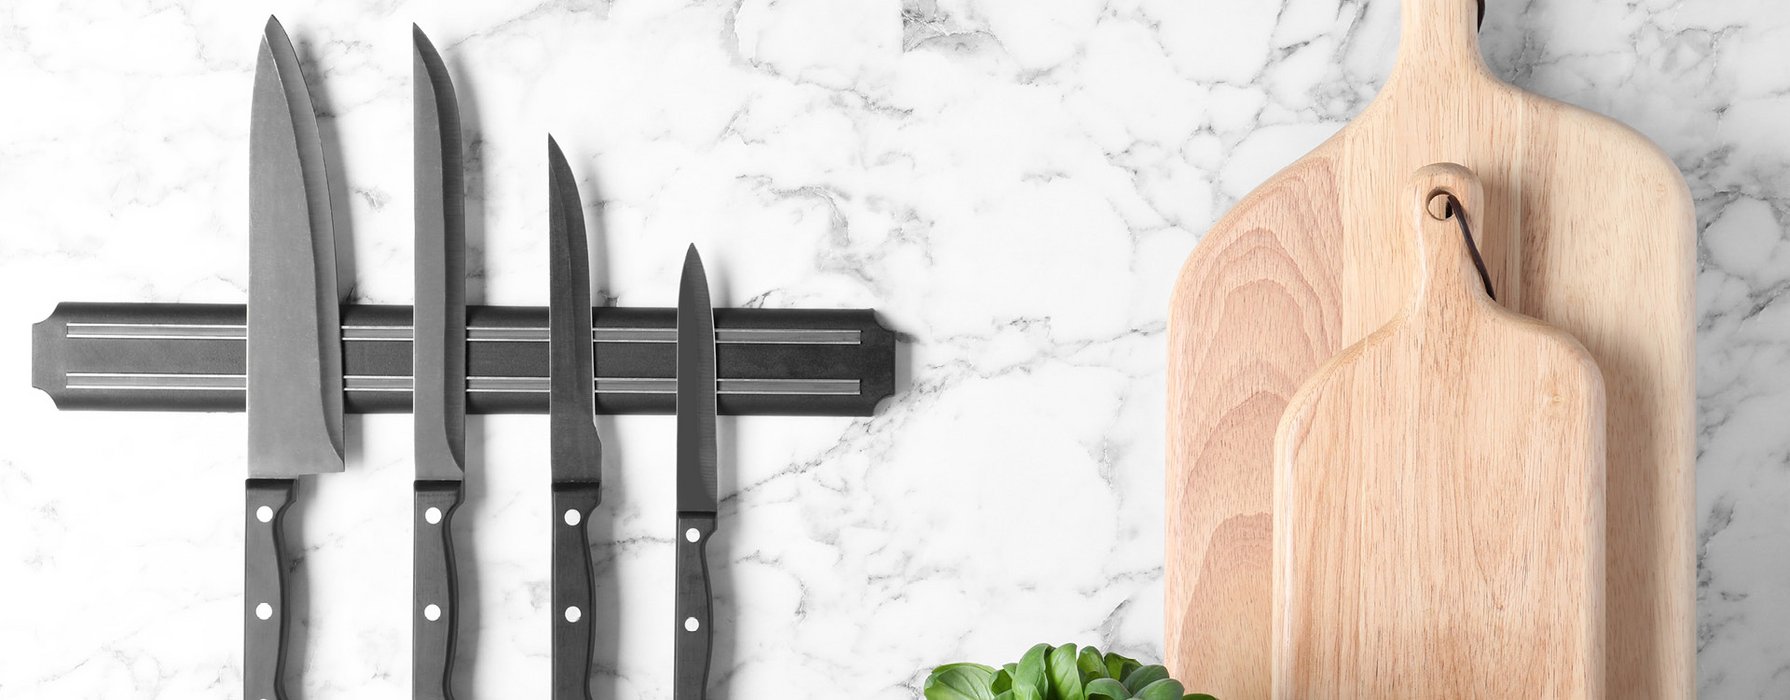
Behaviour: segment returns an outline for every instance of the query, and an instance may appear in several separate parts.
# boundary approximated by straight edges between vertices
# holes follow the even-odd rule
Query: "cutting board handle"
[[[1470,231],[1483,219],[1484,195],[1480,180],[1468,169],[1452,162],[1427,165],[1415,172],[1407,189],[1408,213],[1420,266],[1417,275],[1418,288],[1412,299],[1411,315],[1418,317],[1492,305],[1461,225],[1455,216],[1464,216]],[[1456,204],[1451,212],[1449,205],[1451,196]]]
[[[1478,29],[1483,7],[1481,0],[1402,0],[1400,48],[1394,76],[1410,71],[1431,75],[1477,76],[1488,73],[1481,55],[1478,39]]]

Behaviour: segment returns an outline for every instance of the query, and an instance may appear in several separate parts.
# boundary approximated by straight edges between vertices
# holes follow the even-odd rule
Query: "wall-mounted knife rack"
[[[236,412],[244,410],[246,338],[244,305],[63,302],[33,330],[33,383],[64,410],[182,411]],[[730,415],[866,416],[894,392],[895,334],[880,324],[871,310],[715,309],[719,412]],[[670,308],[598,308],[593,309],[596,412],[606,414],[669,414],[675,411],[675,310]],[[547,316],[545,307],[468,306],[467,407],[470,414],[547,412]],[[407,306],[342,306],[345,409],[351,413],[402,413],[411,411],[411,309]]]

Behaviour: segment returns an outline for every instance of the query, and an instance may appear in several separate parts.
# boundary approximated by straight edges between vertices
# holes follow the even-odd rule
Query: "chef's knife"
[[[322,144],[313,108],[295,52],[279,21],[269,17],[257,61],[250,129],[250,265],[247,352],[248,475],[246,484],[244,686],[247,699],[282,700],[287,622],[285,573],[289,565],[281,528],[284,512],[295,501],[298,476],[343,470],[343,385],[334,235]]]
[[[594,422],[594,367],[586,234],[577,186],[558,144],[549,136],[549,225],[550,231],[549,380],[550,455],[553,498],[552,577],[553,627],[552,642],[552,697],[556,700],[589,700],[589,682],[593,635],[590,607],[594,596],[586,521],[600,503],[602,446]]]
[[[464,214],[460,128],[454,89],[441,57],[421,30],[413,24],[415,243],[415,301],[413,315],[413,394],[415,468],[413,534],[413,698],[420,700],[449,700],[455,648],[458,597],[451,531],[451,517],[463,495],[466,368],[466,334],[464,280]]]
[[[716,369],[713,313],[704,269],[694,244],[688,249],[681,277],[677,315],[676,396],[677,538],[675,600],[676,616],[673,700],[700,700],[705,697],[712,646],[711,589],[705,545],[716,528],[718,501],[716,426]]]

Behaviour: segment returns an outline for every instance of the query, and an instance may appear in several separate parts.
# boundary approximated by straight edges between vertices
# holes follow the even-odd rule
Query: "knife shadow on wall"
[[[619,670],[622,616],[622,590],[617,563],[627,545],[617,542],[619,513],[629,497],[624,479],[626,472],[613,462],[622,453],[615,415],[601,407],[600,397],[594,421],[603,441],[607,464],[603,467],[602,502],[587,521],[592,567],[592,672],[588,681],[592,699],[624,698]],[[576,157],[574,162],[587,228],[587,250],[593,307],[610,307],[615,302],[606,285],[610,278],[604,191],[595,168],[588,157]],[[605,371],[598,359],[594,374],[601,376]]]
[[[357,270],[349,192],[344,175],[347,161],[341,144],[328,78],[328,68],[317,60],[314,41],[308,36],[293,37],[293,47],[300,64],[316,117],[326,172],[333,230],[338,300],[345,305],[355,302]],[[287,633],[286,654],[287,700],[304,700],[306,687],[301,679],[312,677],[308,670],[309,632],[312,625],[310,614],[310,584],[305,561],[317,547],[308,545],[293,553],[287,575],[286,606],[291,623]],[[312,504],[324,499],[301,497],[284,515],[283,530],[287,533],[299,533],[299,542],[322,542],[324,538],[311,536],[306,525],[307,516]],[[343,448],[345,468],[357,468],[357,457],[363,454],[361,416],[346,412],[343,417]],[[320,489],[325,480],[314,479],[299,488]]]
[[[735,671],[737,640],[739,636],[733,565],[735,560],[733,543],[738,517],[738,500],[730,495],[738,492],[737,466],[739,462],[740,417],[718,413],[716,420],[716,466],[717,524],[706,548],[711,590],[712,644],[708,670],[706,700],[731,700],[731,679]],[[717,254],[715,264],[705,269],[713,308],[731,308],[728,267]]]
[[[455,575],[459,605],[451,686],[462,691],[472,687],[480,641],[482,600],[477,537],[466,531],[470,523],[487,521],[486,430],[482,417],[468,416],[464,428],[466,470],[462,504],[450,524],[458,531],[452,533],[455,551]],[[488,261],[487,256],[486,193],[484,139],[478,109],[477,87],[472,72],[450,45],[447,52],[450,75],[454,76],[454,89],[461,130],[465,260],[464,301],[467,306],[482,305],[486,302]]]

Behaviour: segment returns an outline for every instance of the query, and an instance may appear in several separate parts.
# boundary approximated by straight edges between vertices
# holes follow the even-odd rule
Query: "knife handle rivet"
[[[442,518],[442,513],[440,509],[436,507],[431,507],[425,510],[424,517],[426,522],[432,525],[439,524]]]
[[[575,509],[568,509],[564,515],[564,521],[569,526],[577,526],[581,521],[582,515]]]
[[[690,528],[686,530],[685,535],[686,540],[693,543],[699,541],[701,537],[701,533],[695,528]]]
[[[270,522],[273,517],[273,510],[268,506],[260,506],[255,513],[257,520],[264,523]]]
[[[575,606],[570,606],[565,611],[564,616],[567,621],[575,623],[581,618],[581,610]]]
[[[700,630],[700,622],[694,617],[687,617],[684,622],[684,629],[690,632],[694,632]]]
[[[438,621],[441,615],[441,608],[435,604],[428,604],[423,611],[424,617],[429,621]]]
[[[259,603],[255,609],[255,615],[262,620],[267,620],[271,618],[272,614],[272,606],[266,603]]]

